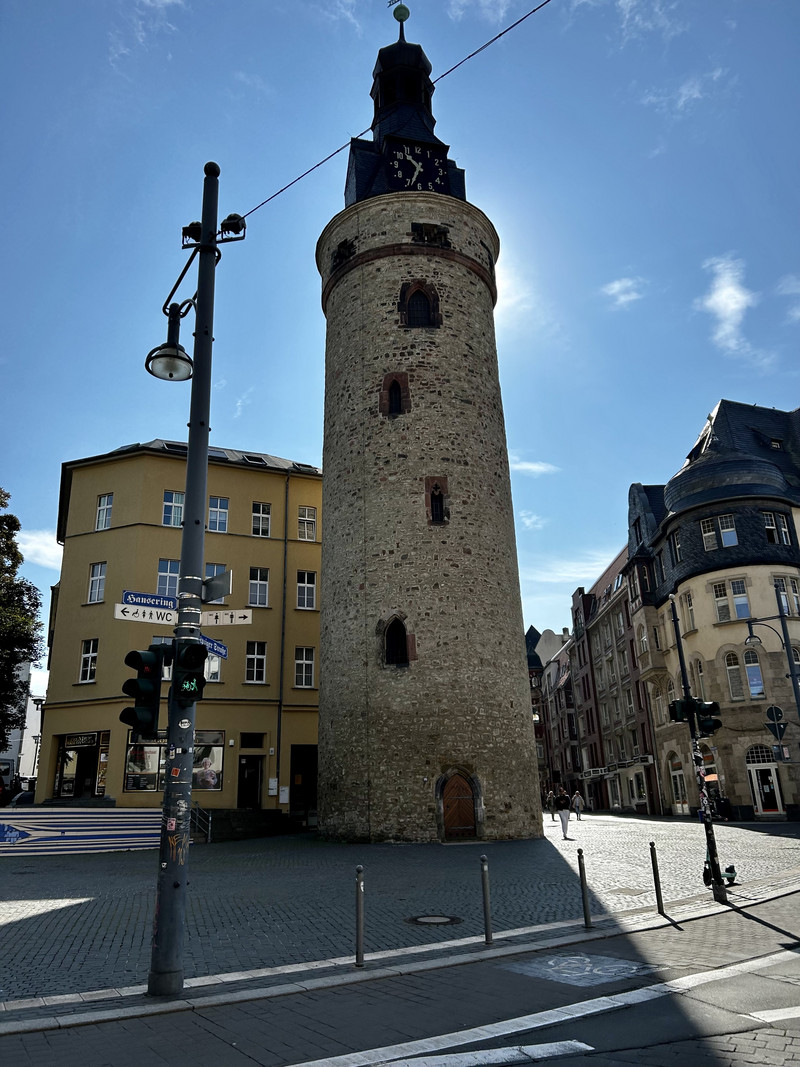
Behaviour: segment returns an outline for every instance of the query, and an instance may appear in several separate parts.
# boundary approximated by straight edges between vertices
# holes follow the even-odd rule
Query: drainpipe
[[[283,553],[283,579],[281,629],[279,683],[277,713],[276,746],[276,776],[278,783],[278,800],[280,804],[280,782],[281,760],[282,726],[282,715],[284,699],[284,662],[286,627],[288,566],[288,509],[290,476],[287,474],[285,483]]]

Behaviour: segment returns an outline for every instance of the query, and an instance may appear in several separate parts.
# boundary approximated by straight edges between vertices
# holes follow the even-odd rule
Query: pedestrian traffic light
[[[668,707],[670,720],[673,722],[687,722],[687,711],[685,705],[686,702],[682,700],[676,700],[669,703]]]
[[[122,691],[127,695],[134,698],[134,707],[126,707],[120,715],[120,721],[131,727],[135,734],[150,737],[157,735],[163,663],[171,661],[172,644],[153,644],[145,651],[138,650],[130,651],[126,656],[124,661],[127,666],[137,669],[137,677],[128,679],[122,684]]]
[[[205,664],[208,654],[206,645],[198,641],[180,640],[176,644],[175,664],[173,674],[172,690],[173,698],[178,704],[188,707],[202,698],[205,681]]]
[[[713,717],[720,712],[720,707],[718,703],[713,701],[708,702],[700,701],[695,701],[695,708],[698,734],[702,737],[706,737],[710,736],[723,725],[721,719]]]

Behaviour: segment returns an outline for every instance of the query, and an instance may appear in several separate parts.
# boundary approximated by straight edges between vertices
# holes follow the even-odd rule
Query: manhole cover
[[[406,921],[413,924],[424,925],[452,925],[461,923],[462,919],[458,917],[439,915],[423,915],[409,918]]]

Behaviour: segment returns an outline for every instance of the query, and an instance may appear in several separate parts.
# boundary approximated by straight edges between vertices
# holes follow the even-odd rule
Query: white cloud
[[[249,89],[252,89],[266,96],[274,96],[274,89],[258,74],[250,74],[243,71],[236,71],[233,75],[233,80],[239,84]]]
[[[56,570],[60,570],[63,550],[61,545],[57,544],[55,530],[21,530],[17,536],[18,545],[26,562],[32,563]]]
[[[601,288],[603,294],[611,298],[614,308],[625,308],[631,303],[642,298],[641,287],[644,283],[643,279],[638,277],[624,277],[611,282]]]
[[[796,275],[787,275],[780,280],[777,287],[777,291],[779,295],[791,297],[800,297],[800,276]],[[788,321],[794,323],[800,322],[800,300],[794,300],[789,308],[787,315]]]
[[[559,472],[560,468],[546,462],[538,461],[526,461],[521,459],[515,454],[509,453],[510,470],[534,476]]]
[[[669,40],[687,30],[687,24],[681,21],[676,14],[677,4],[672,0],[615,0],[615,6],[620,18],[624,41],[649,33],[656,33]]]
[[[755,348],[743,334],[743,323],[746,312],[759,303],[760,295],[747,289],[743,282],[745,265],[743,261],[728,254],[724,256],[710,258],[703,263],[703,268],[711,272],[712,280],[710,288],[704,296],[695,301],[696,307],[711,314],[717,320],[712,335],[713,343],[728,355],[746,360],[765,370],[773,361],[774,357]]]
[[[244,408],[252,402],[252,397],[255,387],[251,386],[242,394],[237,398],[233,418],[239,418],[243,412]]]
[[[688,76],[676,88],[661,90],[650,90],[642,96],[641,103],[675,119],[683,118],[690,113],[699,102],[715,97],[722,91],[727,91],[728,82],[723,80],[728,71],[718,67],[704,74],[696,74]]]
[[[548,520],[532,512],[525,510],[518,512],[518,518],[526,530],[531,530],[535,531],[544,528]]]
[[[356,15],[356,11],[358,6],[358,0],[334,0],[325,4],[317,9],[321,15],[331,21],[337,21],[342,20],[350,23],[359,35],[362,30],[362,26]]]
[[[543,583],[547,585],[562,583],[571,586],[570,592],[578,586],[591,587],[620,551],[618,545],[616,549],[603,550],[599,549],[586,552],[583,556],[573,557],[537,557],[535,563],[523,563],[520,569],[520,576],[523,583],[536,584]]]
[[[510,6],[509,0],[449,0],[447,11],[450,18],[457,21],[461,19],[465,14],[474,11],[483,19],[492,23],[500,23],[504,21]]]
[[[131,43],[146,48],[153,37],[163,32],[175,32],[177,27],[168,20],[168,13],[171,8],[185,8],[184,0],[136,0],[131,6],[121,9],[125,25],[121,28],[115,28],[109,32],[109,63],[116,67],[119,60],[132,54]]]

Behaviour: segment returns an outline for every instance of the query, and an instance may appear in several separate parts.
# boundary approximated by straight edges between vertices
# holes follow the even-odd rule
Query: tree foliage
[[[20,675],[19,668],[29,662],[38,660],[42,651],[40,615],[41,597],[39,590],[31,583],[17,574],[23,558],[15,539],[20,529],[19,519],[6,511],[11,496],[0,487],[0,752],[8,747],[10,732],[24,725],[27,705],[28,685]]]

